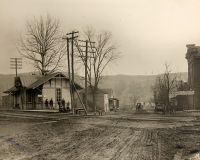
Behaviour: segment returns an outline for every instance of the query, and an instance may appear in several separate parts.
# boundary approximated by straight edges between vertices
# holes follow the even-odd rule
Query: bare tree
[[[178,78],[177,74],[173,73],[172,72],[172,71],[169,64],[165,63],[165,72],[162,74],[157,76],[155,84],[153,87],[154,97],[155,102],[159,102],[164,103],[164,104],[166,107],[166,111],[169,111],[170,103],[170,94],[171,94],[177,90],[177,78]]]
[[[111,33],[107,32],[103,32],[97,33],[92,29],[87,29],[84,33],[84,35],[83,35],[89,43],[89,46],[91,54],[89,56],[89,62],[87,67],[88,71],[88,83],[92,91],[93,96],[93,100],[94,110],[96,113],[96,96],[96,92],[98,88],[99,83],[103,76],[103,73],[105,69],[110,63],[119,58],[119,52],[116,51],[116,47],[115,46],[112,42],[112,37]],[[81,50],[77,42],[76,44],[78,51],[79,57],[81,57],[81,61],[85,64],[85,60],[84,55],[85,55]],[[95,42],[95,44],[93,43],[91,42]]]
[[[24,57],[31,61],[34,67],[43,75],[54,72],[55,71],[61,67],[61,61],[64,55],[64,51],[65,47],[64,43],[62,41],[59,24],[59,21],[56,19],[54,19],[48,15],[44,18],[45,17],[41,17],[38,19],[33,19],[32,21],[28,21],[26,27],[26,34],[20,37],[20,41],[19,44],[18,49],[23,56]]]

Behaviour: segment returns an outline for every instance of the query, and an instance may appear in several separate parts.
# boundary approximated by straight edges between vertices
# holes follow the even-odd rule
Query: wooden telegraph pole
[[[77,39],[78,35],[75,35],[79,33],[79,32],[72,31],[72,32],[66,34],[67,37],[62,38],[67,40],[67,51],[68,67],[68,74],[69,78],[70,90],[71,102],[72,112],[74,115],[74,93],[75,89],[74,85],[75,87],[74,82],[74,41],[76,37]],[[70,65],[70,57],[69,44],[71,40],[71,68]]]
[[[74,81],[74,42],[78,42],[74,40],[79,36],[75,34],[77,34],[80,32],[76,32],[74,31],[66,34],[67,37],[62,38],[67,40],[67,50],[68,68],[69,79],[70,87],[71,101],[72,111],[73,115],[75,110],[74,97],[74,92],[76,92],[86,114],[87,116],[87,108],[86,110],[87,105],[87,101],[88,89],[87,85],[88,81],[87,79],[88,73],[88,52],[89,45],[87,44],[92,44],[95,42],[90,42],[87,40],[85,41],[81,40],[77,40],[85,43],[85,46],[81,46],[79,45],[77,46],[80,52],[85,52],[85,55],[81,56],[84,60],[85,68],[85,104],[83,103],[79,94],[76,90],[75,84]],[[70,60],[70,56],[69,45],[71,41],[71,62]],[[86,49],[83,51],[81,51],[79,47],[83,47]],[[93,53],[95,52],[90,52]],[[91,59],[91,56],[90,57]]]
[[[19,88],[21,91],[21,85],[20,78],[18,76],[18,70],[21,69],[22,69],[22,58],[10,58],[10,68],[15,70],[15,74],[16,74],[14,79],[15,87]],[[17,101],[17,97],[14,96],[14,107],[16,107]],[[22,109],[23,107],[23,98],[21,95]]]
[[[18,70],[21,69],[22,69],[22,58],[10,58],[10,65],[11,69],[15,69],[16,78],[18,75]]]
[[[85,105],[87,109],[88,104],[87,106],[87,101],[88,97],[87,99],[88,92],[88,88],[87,85],[88,81],[87,83],[88,79],[87,81],[87,75],[88,75],[87,71],[88,63],[87,65],[88,57],[88,42],[86,39],[86,44],[85,57]]]
[[[88,84],[87,86],[88,82],[88,78],[87,80],[88,76],[87,78],[88,74],[88,58],[94,58],[94,56],[88,56],[88,53],[95,53],[91,51],[89,51],[89,45],[87,44],[91,43],[89,44],[93,44],[96,42],[90,42],[87,40],[78,40],[79,42],[83,42],[85,43],[85,47],[84,45],[77,45],[79,46],[77,47],[82,47],[86,49],[84,50],[82,50],[79,48],[79,50],[81,53],[85,52],[85,55],[81,54],[83,55],[79,56],[80,57],[83,59],[85,67],[85,99],[84,104],[85,102],[85,106],[87,109],[88,103],[87,105],[88,93]],[[91,64],[90,66],[90,75],[91,73]],[[90,48],[92,48],[91,45]]]
[[[69,47],[69,40],[67,37],[67,54],[68,68],[68,74],[69,80],[69,84],[70,88],[69,86],[70,90],[70,93],[71,105],[73,100],[72,98],[72,94],[71,85],[72,87],[71,82],[71,73],[70,69],[71,71],[70,66],[70,60]],[[74,112],[73,113],[74,115]]]

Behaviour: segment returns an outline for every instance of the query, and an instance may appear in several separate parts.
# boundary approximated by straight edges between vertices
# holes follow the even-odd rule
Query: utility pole
[[[67,53],[68,67],[68,71],[69,83],[70,93],[71,105],[72,103],[73,99],[72,101],[72,96],[71,83],[71,77],[70,64],[70,59],[69,46],[69,40],[67,37]],[[74,115],[74,112],[73,113]]]
[[[73,107],[72,111],[73,115],[74,113],[75,109],[74,111],[75,106],[74,101],[74,89],[75,91],[74,84],[74,50],[73,46],[74,42],[74,32],[72,32],[71,35],[71,62],[72,76],[72,103],[73,101],[72,105]]]
[[[88,82],[88,78],[87,80],[88,76],[88,58],[94,58],[94,56],[88,56],[88,53],[95,53],[91,51],[89,51],[89,48],[88,43],[93,44],[96,42],[90,42],[87,40],[78,40],[79,42],[83,42],[85,43],[85,47],[84,45],[78,45],[78,47],[83,47],[86,49],[84,50],[82,50],[79,48],[79,52],[81,52],[82,54],[78,57],[81,57],[84,62],[85,68],[85,106],[87,109],[88,104],[87,106],[88,92],[88,84],[87,86]],[[91,64],[90,66],[90,76],[91,74]],[[83,51],[84,53],[85,51],[85,55],[83,55]],[[90,48],[92,48],[91,45]]]
[[[88,40],[86,40],[86,44],[85,57],[85,105],[87,109],[87,98],[88,92],[87,87],[88,89],[87,85],[88,81],[87,83],[87,75],[88,75],[87,71],[88,63],[87,65],[88,57]]]
[[[16,78],[18,75],[18,69],[22,69],[22,58],[10,58],[10,65],[11,69],[15,69]]]
[[[77,39],[78,35],[75,35],[79,33],[79,32],[72,31],[72,32],[66,34],[67,38],[63,38],[63,39],[67,39],[67,48],[68,66],[69,82],[70,86],[71,102],[72,112],[74,115],[74,92],[75,88],[74,85],[75,87],[74,82],[74,41],[76,37]],[[70,58],[69,47],[69,43],[71,40],[71,68],[70,65]]]
[[[10,58],[10,68],[15,70],[15,77],[14,79],[15,87],[19,89],[20,91],[21,89],[21,82],[19,77],[18,76],[18,70],[21,69],[22,69],[22,58]],[[14,97],[14,107],[16,107],[17,102],[17,98],[15,95]],[[21,99],[22,107],[23,109],[23,98],[21,95]]]

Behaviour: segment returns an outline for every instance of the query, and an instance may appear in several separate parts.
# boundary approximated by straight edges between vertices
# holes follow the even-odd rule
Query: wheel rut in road
[[[138,130],[134,132],[133,132],[121,146],[113,157],[112,160],[131,160],[129,159],[136,160],[142,160],[140,159],[147,160],[158,160],[159,158],[159,151],[160,153],[157,137],[157,131],[147,130]]]

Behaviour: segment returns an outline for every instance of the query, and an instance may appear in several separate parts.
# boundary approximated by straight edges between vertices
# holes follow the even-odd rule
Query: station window
[[[57,88],[56,91],[56,98],[57,102],[60,102],[62,98],[62,95],[61,88]]]

